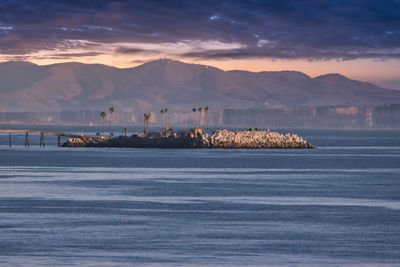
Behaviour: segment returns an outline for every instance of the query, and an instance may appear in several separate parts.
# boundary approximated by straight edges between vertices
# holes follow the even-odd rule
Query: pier
[[[92,141],[97,138],[81,135],[72,134],[56,132],[49,131],[45,131],[29,129],[0,129],[0,133],[9,133],[9,146],[12,147],[12,133],[25,133],[25,147],[29,147],[30,145],[29,138],[29,134],[40,134],[40,141],[39,143],[40,147],[45,147],[45,138],[44,140],[45,135],[56,136],[57,136],[57,144],[60,148],[61,144],[61,137],[75,138],[79,138],[86,141]]]

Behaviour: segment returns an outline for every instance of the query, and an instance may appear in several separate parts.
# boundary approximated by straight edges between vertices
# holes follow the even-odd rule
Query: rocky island
[[[273,148],[315,148],[313,145],[295,134],[281,134],[277,132],[253,130],[242,131],[217,130],[212,133],[203,134],[201,129],[196,128],[188,132],[183,131],[178,133],[153,133],[128,136],[120,136],[116,138],[82,138],[76,137],[68,139],[62,146],[67,147],[115,147],[138,148],[244,148],[248,149]]]

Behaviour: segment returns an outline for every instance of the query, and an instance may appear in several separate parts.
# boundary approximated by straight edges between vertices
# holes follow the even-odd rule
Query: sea
[[[276,131],[296,133],[315,145],[316,149],[145,149],[121,148],[65,148],[57,146],[57,136],[45,136],[45,147],[39,147],[39,134],[30,134],[30,147],[24,147],[25,134],[13,134],[10,148],[8,134],[0,134],[0,266],[400,266],[400,131],[388,130],[375,131],[280,129]],[[94,127],[50,126],[4,126],[0,128],[31,128],[71,133],[94,135],[103,129]],[[124,128],[114,126],[111,130],[117,135],[122,134]],[[129,127],[128,134],[141,131],[140,127]]]

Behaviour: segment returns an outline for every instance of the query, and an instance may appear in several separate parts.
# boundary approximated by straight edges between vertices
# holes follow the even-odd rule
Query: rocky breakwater
[[[208,148],[315,148],[313,145],[295,134],[281,134],[276,132],[266,131],[238,131],[218,130],[211,134],[206,134],[202,136],[201,147]]]
[[[114,147],[137,148],[194,148],[198,147],[199,142],[200,138],[192,138],[188,135],[171,135],[167,137],[165,136],[156,136],[144,137],[136,135],[133,135],[128,137],[124,136],[120,136],[116,138],[99,139],[92,139],[70,138],[61,146],[66,147]]]
[[[92,137],[84,136],[82,137],[77,137],[69,138],[66,142],[62,144],[62,147],[79,147],[94,146],[102,143],[106,140],[104,139]]]
[[[264,131],[238,131],[218,130],[210,134],[193,135],[187,132],[175,133],[168,136],[153,135],[149,136],[145,136],[133,135],[129,137],[121,136],[114,138],[100,139],[102,138],[71,138],[62,145],[65,147],[119,147],[142,148],[314,148],[314,146],[295,134],[281,134],[276,132]]]

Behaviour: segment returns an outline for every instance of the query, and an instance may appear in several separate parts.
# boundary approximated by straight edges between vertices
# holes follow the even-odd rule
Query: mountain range
[[[112,105],[118,110],[137,112],[153,112],[165,107],[177,111],[189,111],[194,107],[209,106],[214,109],[230,108],[247,109],[251,108],[260,109],[284,107],[342,105],[376,105],[388,103],[400,103],[400,91],[385,89],[369,83],[349,79],[339,74],[329,74],[312,78],[303,73],[294,71],[264,72],[232,71],[224,71],[215,67],[185,63],[168,59],[159,59],[133,68],[121,69],[99,64],[65,63],[42,66],[27,62],[8,62],[0,63],[0,111],[50,111],[90,109],[95,110],[106,110]]]

